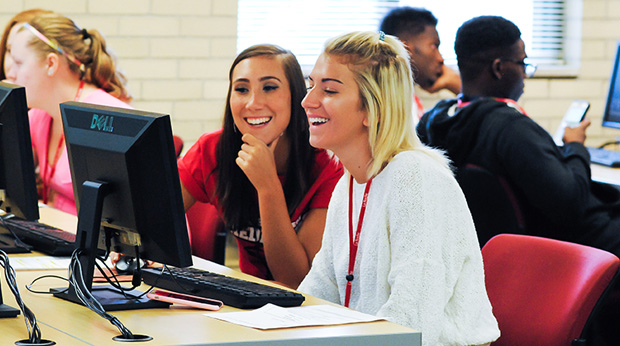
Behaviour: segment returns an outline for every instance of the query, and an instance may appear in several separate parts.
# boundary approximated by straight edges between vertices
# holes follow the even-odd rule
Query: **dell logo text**
[[[96,129],[100,131],[111,132],[113,132],[113,124],[114,118],[113,116],[101,115],[93,114],[93,116],[90,128],[92,129]]]

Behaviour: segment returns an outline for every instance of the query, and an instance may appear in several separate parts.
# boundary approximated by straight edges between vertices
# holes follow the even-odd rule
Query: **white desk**
[[[173,308],[120,311],[112,312],[132,333],[150,335],[154,340],[140,343],[138,345],[228,345],[232,344],[257,345],[421,345],[421,334],[415,330],[385,321],[332,326],[295,328],[264,331],[240,326],[205,316],[203,310],[180,307]],[[42,274],[54,274],[67,277],[66,270],[33,270],[17,272],[18,281],[24,302],[36,315],[44,338],[53,340],[59,345],[124,345],[111,339],[119,334],[117,328],[85,307],[56,298],[50,295],[34,294],[23,287]],[[22,314],[16,318],[0,319],[0,344],[8,345],[28,337]],[[227,275],[275,285],[214,263],[194,257],[194,266]],[[75,218],[68,217],[51,208],[41,208],[41,220],[46,223],[61,226],[54,218],[59,217],[65,219],[62,227],[68,231],[75,223]],[[45,279],[36,284],[36,290],[43,290],[54,287],[62,287],[67,284],[59,280]],[[2,291],[5,304],[18,307],[2,275]],[[307,295],[304,305],[325,304],[329,303]],[[226,305],[221,311],[240,311]]]
[[[620,186],[620,168],[613,168],[601,165],[595,164],[590,164],[591,170],[592,180],[604,183],[616,185]]]

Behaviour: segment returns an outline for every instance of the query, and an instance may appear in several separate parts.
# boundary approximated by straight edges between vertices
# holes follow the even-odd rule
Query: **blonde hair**
[[[415,132],[412,109],[414,92],[412,73],[410,67],[409,55],[401,42],[393,36],[381,34],[376,32],[353,32],[330,39],[326,44],[324,52],[328,55],[336,57],[349,66],[350,70],[354,73],[359,90],[362,110],[367,111],[369,126],[369,142],[373,159],[369,166],[369,176],[374,176],[380,172],[396,154],[408,150],[416,150],[424,152],[447,167],[448,161],[440,151],[426,147],[421,143]]]
[[[126,79],[122,73],[116,69],[116,57],[107,50],[105,39],[97,29],[81,29],[70,19],[57,13],[52,12],[38,15],[30,20],[29,24],[37,30],[44,36],[81,62],[84,66],[84,72],[73,61],[69,65],[71,70],[81,75],[86,82],[92,84],[125,102],[130,102],[132,97],[126,88]],[[29,43],[42,57],[50,53],[59,53],[36,36]]]

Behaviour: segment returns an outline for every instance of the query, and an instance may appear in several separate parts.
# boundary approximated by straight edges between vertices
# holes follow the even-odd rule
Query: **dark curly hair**
[[[438,21],[431,12],[423,8],[404,7],[400,7],[392,10],[384,17],[380,25],[380,30],[386,34],[401,37],[415,36],[423,32],[426,26],[436,26]]]
[[[455,50],[457,57],[459,69],[463,80],[470,80],[477,76],[483,67],[480,63],[486,60],[492,60],[510,54],[510,48],[521,38],[521,32],[515,24],[505,18],[497,16],[479,16],[466,21],[457,31],[455,42]]]

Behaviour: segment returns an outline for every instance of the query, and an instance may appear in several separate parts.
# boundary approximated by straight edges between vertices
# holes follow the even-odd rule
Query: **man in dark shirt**
[[[620,196],[618,190],[610,186],[593,182],[591,178],[589,154],[584,146],[585,131],[590,122],[585,120],[575,128],[566,128],[563,147],[557,147],[549,133],[528,117],[516,102],[523,92],[524,79],[536,69],[525,62],[526,56],[520,30],[511,22],[501,17],[483,16],[466,21],[457,32],[455,46],[462,83],[462,94],[455,99],[441,101],[431,110],[424,115],[416,129],[423,143],[445,150],[458,171],[467,165],[481,167],[506,181],[520,205],[525,225],[524,233],[580,243],[603,249],[620,256]],[[502,233],[502,229],[497,229],[495,233]]]

